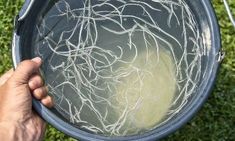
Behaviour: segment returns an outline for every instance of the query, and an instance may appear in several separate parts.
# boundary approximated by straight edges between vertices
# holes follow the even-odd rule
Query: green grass
[[[212,0],[213,5],[216,10],[216,12],[219,22],[221,30],[222,38],[222,48],[226,53],[226,57],[223,62],[220,69],[216,83],[215,87],[207,102],[199,112],[190,122],[175,133],[164,139],[166,141],[224,141],[235,140],[235,30],[229,20],[226,13],[223,5],[222,0]],[[22,6],[23,0],[0,0],[0,75],[12,67],[11,55],[11,49],[10,49],[12,37],[13,23],[14,16],[17,14],[21,6]],[[56,140],[58,141],[71,140],[73,139],[67,136],[53,128],[54,127],[49,126],[45,137],[45,141],[51,141]],[[229,0],[229,2],[232,7],[234,14],[235,12],[235,0]]]

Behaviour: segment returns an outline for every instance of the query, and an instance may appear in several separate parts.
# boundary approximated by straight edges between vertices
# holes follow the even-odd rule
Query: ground
[[[226,56],[224,60],[221,65],[215,85],[214,89],[206,103],[198,113],[191,121],[176,132],[163,140],[168,141],[231,141],[235,140],[235,75],[235,28],[233,28],[231,23],[229,20],[224,8],[222,0],[212,0],[213,5],[215,9],[219,22],[222,38],[222,49],[226,52]],[[23,3],[23,0],[0,0],[0,75],[2,74],[12,67],[11,54],[11,45],[13,25],[13,21],[14,17],[18,12]],[[51,141],[55,140],[59,141],[63,141],[74,140],[67,136],[48,125],[48,129],[45,137],[45,141]],[[229,0],[230,5],[232,8],[235,16],[235,0]]]

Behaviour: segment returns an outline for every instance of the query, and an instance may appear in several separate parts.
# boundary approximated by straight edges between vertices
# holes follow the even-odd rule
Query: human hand
[[[0,78],[0,140],[34,141],[41,140],[43,136],[45,129],[45,123],[32,109],[32,98],[31,94],[37,99],[41,101],[41,103],[48,107],[52,107],[53,105],[52,98],[47,95],[47,88],[44,86],[43,81],[39,74],[39,68],[42,63],[41,59],[37,57],[31,60],[22,61],[13,73],[12,69]]]

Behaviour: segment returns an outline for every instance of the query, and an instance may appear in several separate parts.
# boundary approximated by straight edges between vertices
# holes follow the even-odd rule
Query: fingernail
[[[40,57],[36,57],[30,60],[34,61],[35,63],[39,63],[38,64],[42,62],[42,59]]]

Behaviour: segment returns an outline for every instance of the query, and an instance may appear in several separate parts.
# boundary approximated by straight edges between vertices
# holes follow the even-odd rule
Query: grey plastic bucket
[[[114,141],[114,140],[121,141],[139,140],[143,141],[147,141],[160,139],[174,132],[188,122],[197,112],[201,108],[205,102],[211,91],[213,87],[219,65],[223,55],[220,49],[221,47],[220,34],[216,17],[213,9],[209,0],[188,0],[187,3],[191,11],[193,11],[195,18],[199,25],[200,30],[209,34],[211,41],[211,49],[208,56],[205,59],[208,65],[207,71],[199,87],[200,91],[197,92],[196,96],[193,96],[191,102],[184,107],[176,116],[163,125],[157,128],[139,135],[124,136],[120,137],[104,136],[87,132],[78,128],[65,120],[57,114],[56,109],[48,109],[45,107],[38,101],[34,99],[33,102],[33,107],[38,113],[44,119],[54,127],[68,135],[78,139],[90,141],[90,140],[95,141],[103,140]],[[49,4],[49,0],[42,1],[38,0],[26,0],[26,1],[19,14],[15,20],[15,27],[12,46],[12,55],[14,66],[15,67],[23,60],[33,58],[32,52],[34,52],[31,46],[33,46],[32,36],[37,20],[39,14],[41,14],[39,11],[45,8],[44,6]]]

